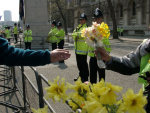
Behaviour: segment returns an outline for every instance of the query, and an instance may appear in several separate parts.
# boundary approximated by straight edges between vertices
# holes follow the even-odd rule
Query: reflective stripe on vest
[[[88,52],[87,51],[75,50],[75,53],[82,53],[87,54]]]
[[[77,42],[85,42],[85,40],[77,40]]]

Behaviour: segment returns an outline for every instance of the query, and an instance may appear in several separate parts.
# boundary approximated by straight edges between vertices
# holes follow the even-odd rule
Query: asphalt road
[[[73,44],[66,44],[65,48],[69,49],[71,54],[71,58],[65,61],[65,64],[63,64],[55,63],[44,66],[40,66],[36,67],[39,73],[43,74],[47,79],[51,81],[58,76],[65,78],[66,81],[70,83],[74,83],[73,79],[77,76],[78,76],[78,70],[76,65],[76,61],[73,46]],[[115,85],[118,85],[123,87],[123,89],[122,93],[124,93],[128,88],[132,88],[137,93],[142,86],[141,85],[137,83],[137,80],[138,74],[135,74],[131,76],[127,76],[108,70],[106,70],[106,82],[110,82]],[[141,42],[133,41],[125,41],[115,40],[111,40],[111,42],[112,50],[111,55],[120,56],[120,57],[130,52],[135,50],[136,48]],[[56,113],[68,113],[72,111],[64,104],[62,103],[53,103],[51,100],[50,102]],[[25,70],[34,84],[36,84],[34,76],[32,74],[31,70],[27,67],[26,66]],[[119,65],[118,68],[119,70]],[[89,58],[88,59],[89,61]]]

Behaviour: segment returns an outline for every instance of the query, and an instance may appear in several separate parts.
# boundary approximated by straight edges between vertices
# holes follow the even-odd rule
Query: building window
[[[123,17],[123,7],[124,6],[120,5],[120,17]]]
[[[135,16],[136,14],[136,5],[134,1],[133,0],[132,9],[132,15]]]

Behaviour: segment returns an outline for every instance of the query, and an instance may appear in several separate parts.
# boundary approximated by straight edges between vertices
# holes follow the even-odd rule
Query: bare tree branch
[[[113,23],[113,37],[114,39],[118,39],[118,36],[117,27],[115,15],[114,8],[112,4],[111,0],[107,0],[108,6],[110,10],[111,14],[110,12]]]
[[[55,0],[55,2],[58,8],[64,22],[65,33],[67,34],[68,33],[67,28],[66,18],[65,17],[62,11],[62,9],[59,3],[60,1],[59,0]]]

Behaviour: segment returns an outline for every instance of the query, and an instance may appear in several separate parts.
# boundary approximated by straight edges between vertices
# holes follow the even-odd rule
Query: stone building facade
[[[125,35],[150,35],[150,0],[112,0],[115,12],[117,24],[117,26],[124,29],[124,31],[123,31]],[[104,15],[104,21],[109,25],[111,30],[112,30],[112,20],[110,16],[110,12],[111,13],[108,8],[107,1],[105,0],[68,0],[67,10],[67,14],[68,30],[72,30],[78,25],[79,21],[78,19],[81,13],[84,12],[87,14],[88,18],[88,24],[90,25],[92,21],[92,18],[94,9],[98,7],[103,11]]]

